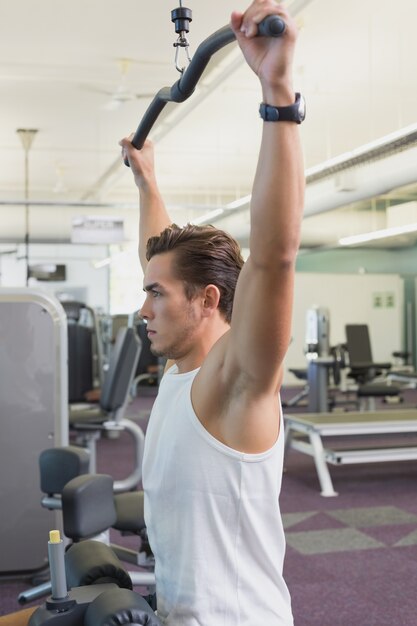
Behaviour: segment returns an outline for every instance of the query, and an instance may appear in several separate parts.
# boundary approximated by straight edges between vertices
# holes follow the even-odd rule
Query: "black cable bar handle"
[[[166,104],[170,102],[180,103],[189,98],[194,91],[199,80],[213,55],[219,50],[235,40],[235,35],[230,26],[226,25],[215,32],[204,40],[197,48],[190,63],[179,80],[170,87],[164,87],[159,90],[145,112],[134,135],[131,143],[138,151],[142,148],[149,133]],[[267,36],[278,37],[282,35],[285,29],[285,23],[278,15],[269,15],[258,24],[258,36]],[[126,158],[125,165],[130,166]]]

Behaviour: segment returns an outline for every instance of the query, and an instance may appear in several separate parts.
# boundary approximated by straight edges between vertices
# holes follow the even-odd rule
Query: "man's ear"
[[[203,315],[207,316],[211,316],[218,308],[219,303],[221,295],[220,291],[216,285],[210,284],[204,288],[202,295],[203,307]]]

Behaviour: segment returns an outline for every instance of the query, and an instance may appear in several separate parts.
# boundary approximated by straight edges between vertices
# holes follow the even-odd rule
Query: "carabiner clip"
[[[189,43],[187,39],[184,35],[180,34],[177,40],[173,45],[176,49],[175,56],[175,66],[178,72],[182,74],[185,70],[187,66],[181,66],[179,63],[180,52],[180,48],[184,48],[186,58],[189,64],[191,61],[191,57],[189,51]]]
[[[189,31],[189,24],[192,20],[192,10],[182,6],[182,1],[180,0],[180,7],[179,7],[171,12],[171,21],[175,23],[175,31],[178,35],[178,40],[172,45],[176,48],[175,59],[175,66],[178,72],[183,73],[186,67],[181,67],[179,63],[179,49],[182,48],[185,50],[185,54],[189,64],[191,60],[188,48],[189,48],[189,43],[186,35]]]

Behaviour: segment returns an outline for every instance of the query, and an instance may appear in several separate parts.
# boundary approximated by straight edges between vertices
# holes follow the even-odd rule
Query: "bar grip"
[[[277,37],[281,36],[285,30],[285,23],[279,16],[275,15],[269,15],[260,22],[258,26],[258,36],[262,36]]]

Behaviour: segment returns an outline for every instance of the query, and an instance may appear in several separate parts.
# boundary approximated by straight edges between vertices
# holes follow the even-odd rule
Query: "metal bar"
[[[94,184],[93,186],[84,193],[82,199],[84,200],[99,192],[101,189],[110,184],[109,180],[118,172],[120,171],[121,160],[119,156],[107,169]],[[308,6],[314,0],[294,0],[289,3],[288,7],[291,13],[294,17]],[[216,79],[211,87],[211,91],[220,86],[222,80]],[[194,102],[196,104],[202,101],[210,92],[208,89],[202,98]],[[165,129],[164,133],[157,137],[159,139],[167,133],[169,129]],[[233,72],[240,64],[236,65],[234,62],[233,67]],[[227,68],[224,76],[228,75]],[[180,122],[183,118],[181,115]],[[242,64],[243,62],[243,56],[242,58]],[[173,127],[171,126],[169,130]]]
[[[321,495],[325,497],[330,497],[338,495],[334,488],[328,467],[325,458],[325,454],[321,438],[317,433],[312,431],[310,434],[310,440],[314,453],[314,459],[319,480],[321,488]]]
[[[235,35],[230,26],[226,25],[216,31],[202,42],[198,47],[189,65],[180,78],[172,87],[163,87],[156,95],[146,111],[132,139],[132,143],[135,148],[141,149],[150,131],[168,102],[182,103],[192,95],[203,73],[214,54],[235,40]],[[258,27],[259,34],[263,31],[263,25],[273,24],[277,21],[284,24],[278,16],[270,15],[261,22]],[[271,36],[279,36],[278,32],[271,29],[263,34]]]
[[[320,485],[321,489],[321,495],[325,497],[332,497],[339,494],[334,490],[329,470],[326,463],[326,455],[327,451],[323,448],[322,442],[320,437],[316,432],[311,432],[309,436],[309,442],[292,439],[289,444],[291,448],[302,453],[313,457]]]
[[[136,488],[142,477],[142,465],[144,446],[144,433],[138,424],[128,419],[124,418],[115,422],[117,426],[128,432],[132,436],[135,448],[135,458],[134,469],[130,475],[123,479],[114,481],[113,489],[115,493],[125,492]]]
[[[369,449],[336,451],[325,449],[325,455],[326,461],[334,465],[341,465],[361,463],[371,463],[417,460],[417,447],[394,448]]]

